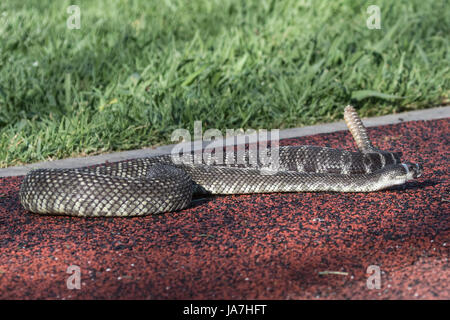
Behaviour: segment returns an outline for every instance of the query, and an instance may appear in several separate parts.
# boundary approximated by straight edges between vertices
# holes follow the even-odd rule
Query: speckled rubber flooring
[[[411,122],[368,129],[374,144],[382,149],[403,151],[405,160],[423,163],[425,173],[416,181],[392,190],[366,194],[308,193],[220,196],[196,201],[191,208],[178,212],[140,218],[99,218],[89,219],[58,216],[47,217],[25,212],[20,205],[17,192],[23,177],[0,178],[0,299],[92,299],[303,299],[450,299],[450,271],[449,267],[450,225],[448,164],[449,156],[449,118],[440,120]],[[281,144],[305,144],[354,149],[353,141],[347,131],[285,140]],[[79,265],[81,273],[81,290],[68,290],[66,283],[70,265]],[[381,273],[380,289],[367,289],[367,270],[369,265],[379,266]]]

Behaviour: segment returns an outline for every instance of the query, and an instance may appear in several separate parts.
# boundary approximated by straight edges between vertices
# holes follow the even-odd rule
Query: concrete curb
[[[155,148],[149,148],[119,152],[81,158],[72,158],[35,163],[22,166],[9,167],[0,170],[0,177],[25,175],[29,170],[40,168],[73,168],[99,164],[106,162],[115,162],[130,159],[166,154],[170,154],[171,150],[176,146],[186,148],[189,144],[185,143],[183,144],[177,144],[167,145]],[[444,106],[435,108],[408,112],[404,113],[363,119],[364,124],[368,127],[380,126],[384,125],[395,124],[409,121],[430,120],[446,118],[450,117],[450,106]],[[343,121],[338,122],[297,128],[279,130],[279,140],[284,139],[339,131],[348,129]],[[198,150],[207,146],[211,142],[207,141],[194,141],[194,150]],[[231,137],[223,140],[223,146],[236,145],[235,137]]]

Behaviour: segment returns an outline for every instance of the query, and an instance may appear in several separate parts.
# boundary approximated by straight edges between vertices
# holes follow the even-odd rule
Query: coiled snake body
[[[387,152],[379,150],[372,146],[361,121],[353,108],[349,105],[345,110],[344,117],[359,149],[357,152],[314,146],[290,146],[277,148],[278,161],[276,171],[272,168],[263,168],[264,164],[257,159],[254,165],[250,165],[251,154],[249,150],[233,154],[232,161],[228,158],[218,165],[204,157],[196,165],[194,153],[186,154],[182,163],[175,161],[171,155],[165,155],[138,159],[90,168],[68,169],[39,169],[31,171],[24,179],[20,191],[20,200],[25,209],[42,214],[60,214],[78,216],[138,216],[179,210],[189,206],[192,196],[196,194],[232,194],[315,191],[354,192],[367,192],[380,190],[404,183],[419,176],[422,172],[422,168],[419,164],[401,163],[400,153]]]

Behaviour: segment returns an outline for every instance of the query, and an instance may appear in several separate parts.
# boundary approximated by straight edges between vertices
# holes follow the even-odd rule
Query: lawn
[[[450,90],[450,55],[449,50],[450,10],[446,1],[379,1],[375,2],[314,0],[294,1],[159,0],[123,1],[27,1],[5,0],[0,3],[0,167],[46,160],[146,147],[169,143],[172,131],[178,128],[192,129],[195,120],[202,121],[203,129],[216,128],[223,131],[227,128],[287,128],[341,120],[344,106],[352,102],[363,116],[373,116],[425,108],[448,103]],[[372,3],[381,8],[381,29],[369,29],[366,24],[368,17],[367,8]],[[66,9],[74,3],[80,7],[81,29],[69,29],[66,22],[70,15]]]

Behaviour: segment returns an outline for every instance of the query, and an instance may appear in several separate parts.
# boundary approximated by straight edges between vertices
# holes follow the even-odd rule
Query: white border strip
[[[80,158],[70,158],[59,160],[41,162],[20,166],[11,167],[0,169],[0,177],[25,175],[29,170],[40,168],[73,168],[99,164],[106,162],[114,162],[137,158],[168,154],[170,153],[175,144],[153,148],[149,148],[104,154],[100,155]],[[450,117],[450,106],[434,108],[378,117],[363,119],[364,124],[369,127],[401,123],[409,121],[430,120],[446,118]],[[280,130],[279,135],[279,139],[293,138],[324,133],[329,133],[348,129],[343,121],[338,122],[290,129]],[[235,145],[235,137],[232,137],[224,139],[224,146]],[[210,142],[204,141],[201,147],[203,148]],[[201,148],[194,148],[196,150]]]

